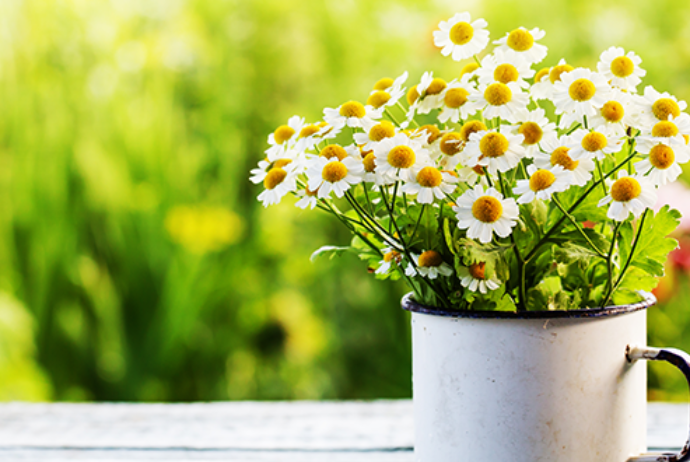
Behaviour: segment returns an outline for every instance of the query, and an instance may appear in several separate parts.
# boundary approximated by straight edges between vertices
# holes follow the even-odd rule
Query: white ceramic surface
[[[641,361],[630,364],[626,358],[626,346],[646,344],[646,310],[599,318],[533,319],[481,319],[457,318],[412,312],[414,413],[415,417],[415,459],[420,462],[492,461],[521,462],[579,462],[586,461],[623,462],[646,451],[646,363]]]

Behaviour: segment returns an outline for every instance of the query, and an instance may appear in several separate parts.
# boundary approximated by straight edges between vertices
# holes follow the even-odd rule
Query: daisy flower
[[[419,165],[409,169],[405,179],[406,181],[402,188],[402,192],[409,194],[417,195],[417,201],[421,204],[430,204],[434,202],[434,197],[438,199],[444,199],[447,194],[451,194],[456,188],[457,178],[448,172],[439,170],[436,166],[429,165]]]
[[[502,282],[494,275],[488,279],[486,278],[484,262],[479,262],[470,265],[469,267],[462,267],[458,268],[458,277],[462,286],[474,292],[478,291],[483,294],[498,289]]]
[[[572,137],[566,135],[559,138],[555,135],[551,135],[543,139],[541,146],[542,151],[535,153],[534,158],[534,164],[537,168],[544,169],[550,169],[558,165],[573,173],[573,184],[577,186],[584,186],[592,176],[595,165],[592,159],[588,157],[583,157],[578,160],[573,160],[570,156],[570,146],[574,145]]]
[[[463,167],[457,171],[459,181],[467,184],[473,186],[478,183],[484,186],[488,185],[483,167],[479,165],[472,167]]]
[[[519,85],[515,82],[510,82],[506,84],[500,82],[496,82],[486,86],[480,86],[478,90],[470,95],[470,101],[477,104],[480,109],[483,109],[484,118],[491,119],[498,117],[511,123],[515,123],[515,114],[521,110],[526,108],[529,103],[529,95],[521,90]]]
[[[528,88],[529,84],[524,79],[533,77],[535,73],[531,68],[529,64],[521,58],[509,55],[499,49],[491,55],[487,55],[481,62],[481,66],[476,72],[480,85],[490,85],[491,83],[498,82],[506,84],[510,82],[515,82],[522,88]]]
[[[549,74],[551,70],[550,66],[541,69],[535,74],[534,78],[534,82],[529,91],[531,98],[536,101],[550,98],[552,86],[553,86],[549,78]]]
[[[525,109],[516,113],[516,121],[519,125],[516,132],[524,137],[522,144],[525,150],[525,156],[531,158],[539,149],[539,143],[544,137],[556,133],[556,125],[546,117],[544,109],[538,108],[532,111]]]
[[[534,42],[541,39],[546,35],[543,30],[536,28],[529,30],[523,27],[521,27],[506,34],[506,36],[493,42],[498,45],[497,49],[513,56],[518,57],[530,64],[535,64],[540,62],[547,56],[547,47]]]
[[[489,41],[489,32],[485,30],[488,24],[484,19],[478,19],[471,23],[470,13],[465,12],[458,13],[449,20],[440,22],[439,29],[433,32],[434,44],[438,47],[442,48],[441,52],[443,56],[451,55],[453,60],[458,61],[474,56],[483,50],[487,45]]]
[[[640,68],[641,58],[631,51],[626,54],[623,48],[613,46],[600,54],[600,60],[597,65],[597,69],[600,74],[609,81],[611,86],[626,91],[635,92],[637,86],[641,82],[641,78],[646,75],[646,71]]]
[[[295,115],[289,119],[287,124],[279,126],[275,131],[268,136],[268,144],[271,146],[264,152],[267,154],[270,161],[274,161],[279,158],[284,156],[285,152],[292,147],[297,136],[301,131],[305,124],[304,118]]]
[[[465,78],[469,80],[474,80],[476,76],[476,72],[480,67],[478,63],[473,61],[468,63],[464,65],[460,72],[460,77],[461,79]]]
[[[382,107],[386,108],[395,105],[401,97],[405,95],[405,89],[401,87],[409,75],[406,70],[402,75],[388,85],[388,79],[382,79],[377,82],[373,90],[367,100],[367,105],[371,105],[373,108],[377,109]]]
[[[404,84],[408,77],[408,72],[406,71],[394,80],[390,78],[383,78],[376,82],[373,88],[373,91],[381,90],[382,91],[388,91],[394,89],[392,88],[400,87]]]
[[[677,98],[666,92],[662,93],[658,92],[651,86],[646,86],[644,93],[637,98],[637,102],[641,107],[642,114],[646,123],[652,125],[661,120],[668,120],[670,115],[674,118],[679,117],[683,111],[688,107],[686,101],[678,101]]]
[[[631,212],[634,217],[639,217],[646,208],[650,208],[654,206],[657,200],[657,195],[655,187],[644,177],[640,175],[629,176],[626,170],[620,170],[617,179],[610,188],[610,193],[597,203],[600,207],[612,202],[607,213],[607,217],[616,221],[625,221]]]
[[[295,204],[297,208],[305,209],[308,207],[313,210],[316,206],[318,202],[317,195],[318,191],[313,191],[308,188],[304,188],[306,189],[301,189],[295,194],[300,198]]]
[[[390,122],[386,120],[382,120],[378,124],[374,125],[365,133],[354,133],[354,142],[364,151],[369,151],[374,149],[375,145],[383,139],[395,136],[396,132],[395,126]]]
[[[420,96],[418,97],[410,110],[412,110],[416,113],[421,114],[427,114],[433,110],[442,107],[444,99],[443,91],[446,89],[447,85],[446,81],[440,78],[433,78],[433,72],[425,72],[422,77],[420,83],[416,86],[416,90]]]
[[[439,165],[446,169],[453,169],[460,163],[461,159],[460,153],[464,150],[466,144],[461,134],[457,132],[450,132],[442,135],[439,142],[435,147],[436,154],[441,158],[438,161]]]
[[[573,144],[569,147],[571,148],[568,154],[573,160],[577,161],[584,157],[590,159],[593,157],[599,160],[603,160],[607,154],[612,154],[618,152],[622,149],[623,143],[621,135],[606,128],[607,127],[603,127],[597,130],[591,130],[579,129],[572,133],[571,138]]]
[[[553,94],[553,101],[556,107],[556,114],[574,113],[578,122],[583,123],[584,117],[595,116],[598,109],[602,108],[605,102],[609,100],[609,96],[611,90],[605,78],[602,76],[584,68],[579,68],[572,71],[561,74],[561,80],[554,83]]]
[[[308,179],[307,186],[311,191],[317,191],[317,197],[320,199],[329,198],[331,191],[339,198],[353,185],[361,182],[364,171],[363,163],[352,157],[347,157],[341,160],[321,156],[312,160],[307,168],[306,174]]]
[[[638,144],[637,149],[641,154],[648,154],[647,158],[635,164],[635,168],[638,174],[642,175],[649,174],[645,177],[653,184],[657,186],[663,185],[675,181],[682,172],[680,165],[690,160],[690,149],[681,135],[678,135],[674,138],[648,138],[647,142]],[[656,144],[652,143],[656,140]]]
[[[487,168],[490,173],[494,175],[498,171],[503,173],[512,169],[516,166],[525,155],[525,150],[522,144],[524,140],[524,136],[520,134],[514,135],[509,127],[505,126],[501,126],[499,131],[494,130],[477,132],[470,135],[470,140],[464,150],[463,153],[466,160],[464,163],[468,165],[480,165]]]
[[[535,165],[531,165],[526,168],[530,178],[523,180],[518,180],[517,185],[513,190],[514,194],[520,195],[516,203],[522,204],[532,202],[535,198],[543,200],[549,200],[554,193],[562,192],[568,189],[572,183],[572,173],[559,165],[554,166],[550,169],[538,169]]]
[[[690,137],[690,115],[682,112],[679,117],[674,118],[670,114],[668,120],[664,121],[659,121],[650,128],[643,130],[644,135],[637,137],[637,148],[639,152],[648,153],[655,146],[660,143],[671,146],[675,144],[678,147],[686,148]]]
[[[545,69],[543,69],[535,75],[535,84],[530,89],[530,95],[535,100],[540,100],[547,99],[552,100],[554,95],[554,87],[555,83],[561,81],[563,75],[568,73],[574,70],[573,66],[567,64],[565,60],[561,59],[557,65],[549,69],[547,75]]]
[[[467,229],[467,237],[478,240],[483,243],[490,243],[494,232],[500,237],[506,237],[510,235],[513,227],[517,224],[519,209],[514,199],[510,198],[506,199],[494,188],[488,188],[485,192],[483,186],[477,185],[473,189],[469,189],[459,197],[452,208],[456,215],[459,229]]]
[[[263,160],[258,163],[258,167],[251,170],[250,173],[251,174],[250,181],[255,184],[263,182],[267,175],[270,170],[274,168],[282,168],[289,164],[293,162],[293,159],[289,157],[285,157],[271,162],[267,158]],[[291,167],[294,168],[295,166]]]
[[[600,109],[598,109],[597,114],[588,119],[589,127],[597,129],[603,127],[624,135],[628,127],[636,127],[640,124],[636,115],[639,111],[637,104],[631,97],[630,94],[614,88],[608,99]]]
[[[441,107],[441,112],[438,116],[439,123],[447,123],[450,121],[457,124],[461,119],[464,120],[477,112],[479,108],[478,104],[469,101],[469,96],[475,89],[474,84],[464,77],[459,81],[453,81],[449,83],[443,93],[443,103]]]
[[[403,133],[398,133],[394,137],[385,139],[378,143],[374,150],[375,172],[390,180],[390,184],[394,182],[397,177],[406,174],[407,171],[418,163],[426,162],[429,158],[429,154],[428,150],[422,147],[422,142],[418,139],[413,139]]]
[[[349,101],[336,108],[324,108],[324,120],[335,128],[340,129],[346,126],[354,128],[362,128],[367,130],[372,126],[376,124],[375,119],[380,119],[384,109],[376,109],[369,105],[365,106],[356,101]]]
[[[447,277],[453,275],[453,270],[451,266],[443,260],[442,254],[434,250],[427,250],[418,255],[412,255],[416,268],[411,264],[408,265],[404,273],[408,276],[413,276],[420,275],[431,279],[435,279],[440,275]]]
[[[383,259],[379,263],[379,267],[375,270],[375,274],[387,274],[393,265],[398,266],[402,261],[403,257],[401,253],[391,247],[383,248]]]
[[[263,203],[264,207],[275,204],[278,204],[287,193],[296,190],[296,180],[297,172],[295,168],[296,163],[289,163],[279,167],[273,167],[268,171],[263,180],[264,190],[259,194],[258,199]]]

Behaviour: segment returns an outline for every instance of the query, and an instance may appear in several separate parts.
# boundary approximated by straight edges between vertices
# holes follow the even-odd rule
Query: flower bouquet
[[[667,207],[654,213],[658,187],[677,180],[682,164],[690,160],[690,116],[683,112],[687,105],[670,94],[640,85],[645,74],[640,56],[615,46],[603,51],[595,70],[574,67],[562,59],[550,67],[538,66],[547,56],[543,30],[519,27],[496,41],[492,53],[482,55],[490,40],[484,19],[472,21],[468,13],[458,13],[434,31],[434,43],[455,61],[468,60],[455,77],[440,78],[430,71],[408,85],[408,74],[377,81],[369,94],[323,111],[323,120],[310,123],[295,115],[269,135],[266,156],[251,173],[251,180],[264,188],[257,198],[266,206],[280,202],[287,194],[297,197],[296,207],[322,210],[335,216],[354,236],[349,246],[320,248],[314,255],[356,252],[378,279],[405,279],[421,304],[455,310],[505,311],[570,310],[634,303],[656,286],[668,254],[678,243],[668,236],[678,224],[680,213]]]

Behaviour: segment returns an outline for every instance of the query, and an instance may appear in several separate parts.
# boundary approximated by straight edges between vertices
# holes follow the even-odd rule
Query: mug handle
[[[628,345],[626,351],[626,355],[628,362],[632,363],[638,360],[649,360],[666,361],[672,364],[682,371],[690,386],[690,355],[678,349],[667,348],[637,347]],[[690,461],[690,437],[678,454],[648,454],[630,458],[627,462],[683,462]]]

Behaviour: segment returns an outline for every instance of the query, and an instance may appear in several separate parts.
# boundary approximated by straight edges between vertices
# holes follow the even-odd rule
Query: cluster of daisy
[[[480,58],[490,40],[485,19],[471,20],[470,13],[458,13],[434,31],[434,44],[455,61],[469,60],[450,81],[426,71],[418,82],[408,82],[408,74],[379,80],[366,97],[323,110],[323,120],[308,122],[296,115],[269,135],[265,158],[251,172],[251,182],[264,184],[258,198],[266,206],[279,203],[286,194],[297,196],[297,208],[320,208],[334,214],[381,257],[374,272],[383,276],[397,271],[412,284],[420,278],[438,294],[457,283],[465,290],[486,294],[506,284],[481,261],[456,263],[442,243],[421,242],[414,234],[430,211],[437,221],[450,214],[461,235],[482,245],[509,243],[522,214],[520,209],[538,200],[561,209],[566,217],[575,209],[563,210],[557,196],[575,187],[581,196],[605,190],[597,205],[607,208],[608,221],[599,232],[611,239],[617,223],[635,220],[656,203],[656,188],[679,178],[682,164],[690,160],[690,116],[684,112],[687,103],[651,87],[638,88],[645,73],[639,55],[614,46],[601,53],[596,71],[572,66],[563,59],[549,68],[539,65],[547,56],[547,48],[539,42],[546,34],[540,29],[517,28],[496,41],[494,50]],[[342,213],[336,204],[347,201],[354,213]],[[434,287],[434,281],[445,278],[455,281]],[[518,254],[517,264],[527,265],[529,261]]]

